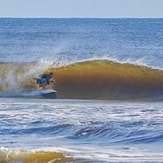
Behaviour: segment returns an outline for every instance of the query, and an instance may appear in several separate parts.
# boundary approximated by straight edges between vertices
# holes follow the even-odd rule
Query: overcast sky
[[[0,0],[0,17],[31,17],[29,18],[34,17],[59,18],[114,18],[163,18],[163,0]]]

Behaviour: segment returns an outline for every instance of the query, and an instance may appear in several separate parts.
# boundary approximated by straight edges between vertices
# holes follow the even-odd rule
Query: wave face
[[[65,67],[59,69],[55,71],[57,78],[56,78],[58,89],[58,95],[62,98],[73,98],[94,99],[139,99],[160,96],[163,91],[163,72],[159,70],[155,70],[150,68],[129,64],[113,63],[115,62],[104,60],[95,60],[93,61],[87,61],[82,63],[78,63]]]
[[[77,63],[77,62],[66,66],[62,66],[58,68],[51,66],[45,70],[40,72],[36,68],[39,63],[21,64],[1,64],[1,73],[4,80],[5,84],[1,80],[1,93],[7,92],[8,96],[9,94],[17,91],[11,91],[11,83],[15,82],[16,83],[13,87],[20,93],[27,93],[39,89],[32,77],[38,73],[54,72],[55,74],[56,88],[58,92],[58,98],[65,99],[101,99],[108,100],[106,99],[115,100],[141,100],[157,98],[161,98],[163,93],[163,71],[143,66],[126,63],[119,63],[111,61],[105,60],[92,60],[90,61],[85,61]],[[11,79],[11,74],[9,73],[12,69],[13,74],[12,75],[13,79]],[[15,70],[13,73],[13,68]],[[4,70],[5,68],[5,74]]]
[[[23,150],[10,150],[6,148],[2,147],[1,149],[0,147],[0,162],[3,163],[11,163],[11,162],[15,163],[19,162],[24,163],[53,163],[58,162],[56,163],[71,162],[80,162],[81,160],[81,159],[77,159],[73,158],[72,157],[62,153],[56,152],[49,152],[43,151],[35,152],[31,152]],[[84,162],[87,160],[82,159],[83,163]]]

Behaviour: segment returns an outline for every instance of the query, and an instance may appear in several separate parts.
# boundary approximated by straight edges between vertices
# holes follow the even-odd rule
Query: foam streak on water
[[[1,146],[9,149],[10,150],[24,150],[27,152],[36,151],[54,151],[61,151],[78,158],[93,160],[97,162],[101,160],[106,161],[114,160],[116,163],[119,159],[126,162],[127,161],[154,161],[159,162],[163,157],[162,153],[163,149],[161,145],[163,142],[162,138],[163,134],[163,119],[162,121],[163,114],[162,103],[156,103],[146,102],[142,103],[110,101],[63,100],[45,100],[17,99],[1,99],[0,104],[0,136],[1,134],[0,142]],[[158,149],[154,149],[156,145]],[[24,157],[23,153],[21,157]]]

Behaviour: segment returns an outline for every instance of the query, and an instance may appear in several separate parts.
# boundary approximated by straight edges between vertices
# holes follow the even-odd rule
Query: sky
[[[163,0],[0,0],[0,18],[8,17],[19,18],[163,18]]]

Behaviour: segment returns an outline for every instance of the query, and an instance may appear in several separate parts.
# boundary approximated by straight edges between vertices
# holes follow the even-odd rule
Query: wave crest
[[[108,100],[106,99],[113,100],[128,100],[130,99],[134,100],[141,99],[145,99],[162,98],[163,92],[163,71],[158,69],[154,69],[149,67],[137,65],[126,63],[119,63],[111,61],[105,60],[93,60],[91,61],[87,61],[76,63],[70,65],[59,67],[48,67],[43,71],[37,71],[37,67],[35,65],[35,72],[37,72],[37,76],[40,73],[54,72],[55,76],[57,93],[58,98],[67,99],[101,99]],[[15,76],[19,76],[20,74],[24,74],[24,77],[27,76],[26,80],[17,83],[18,87],[15,89],[23,91],[29,91],[34,90],[38,88],[34,80],[31,76],[29,72],[25,71],[23,64],[20,71],[15,71]],[[3,92],[7,89],[1,86],[0,90]],[[28,66],[28,68],[33,70],[33,62],[32,66]]]

